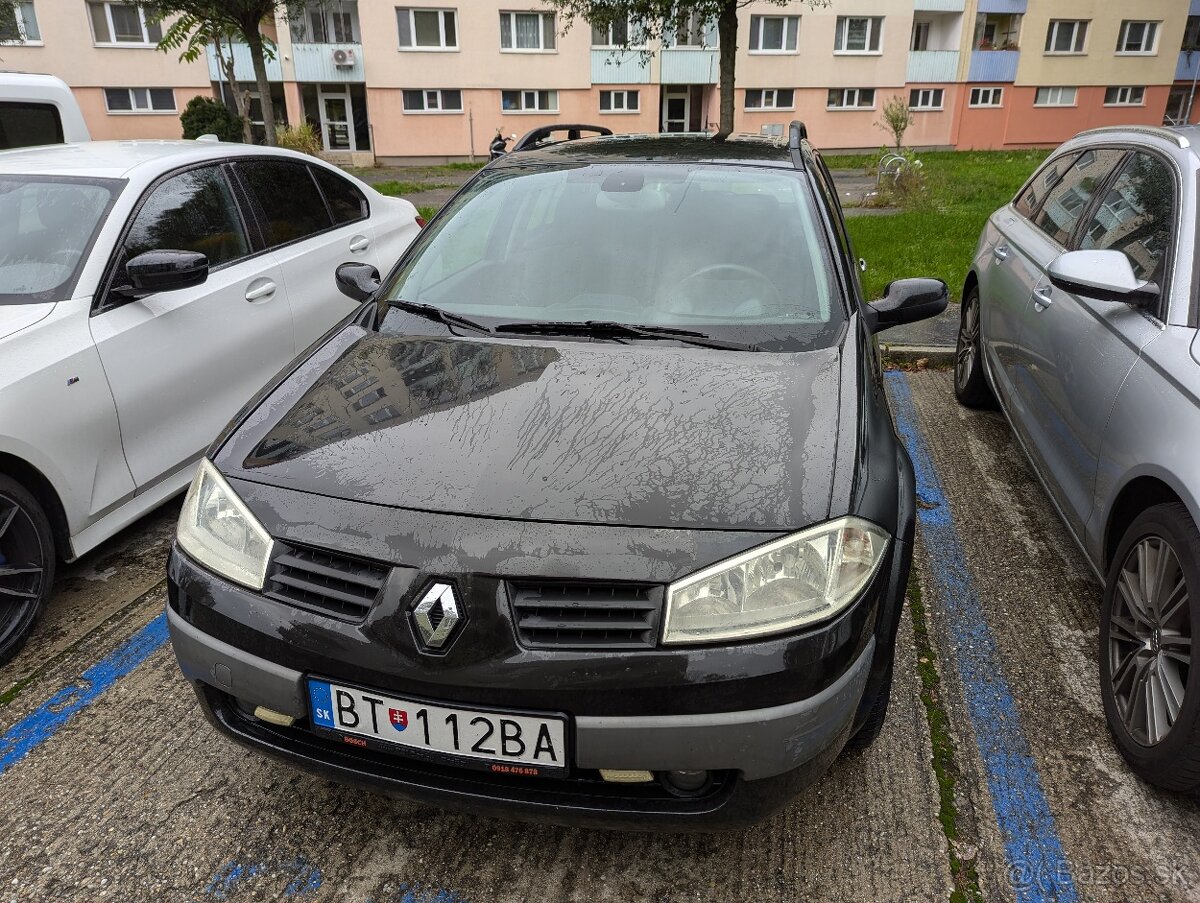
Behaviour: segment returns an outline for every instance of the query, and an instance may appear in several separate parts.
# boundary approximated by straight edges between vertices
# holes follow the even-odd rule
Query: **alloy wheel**
[[[4,645],[14,631],[18,631],[36,608],[42,592],[46,568],[46,550],[43,545],[31,515],[12,498],[0,493],[0,648]]]
[[[1120,718],[1132,739],[1148,747],[1160,743],[1172,729],[1182,708],[1191,665],[1191,625],[1188,587],[1180,562],[1171,544],[1160,536],[1145,536],[1129,552],[1120,571],[1110,620],[1108,650],[1112,690]]]
[[[964,300],[958,337],[955,362],[955,382],[960,389],[966,386],[975,368],[979,333],[979,309],[977,297],[973,295]]]

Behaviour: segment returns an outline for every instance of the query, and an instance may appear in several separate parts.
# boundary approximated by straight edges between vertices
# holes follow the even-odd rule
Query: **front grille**
[[[378,597],[388,574],[387,566],[333,552],[277,543],[278,549],[273,559],[264,590],[268,597],[299,607],[350,620],[363,619]]]
[[[655,647],[662,601],[662,588],[648,585],[572,583],[513,583],[510,587],[514,617],[520,641],[526,648],[543,649],[577,648],[586,649],[647,649]]]

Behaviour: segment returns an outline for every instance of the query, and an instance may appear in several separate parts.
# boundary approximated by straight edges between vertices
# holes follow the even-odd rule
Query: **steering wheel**
[[[692,299],[693,294],[688,288],[690,283],[696,282],[739,279],[753,281],[758,299],[763,308],[783,308],[786,303],[772,281],[760,272],[744,265],[725,263],[706,265],[695,271],[677,283],[671,291],[665,308],[668,312],[678,314],[711,313],[729,313],[728,308],[718,311],[710,311],[698,310]],[[737,299],[740,305],[756,298],[752,295]],[[757,291],[761,287],[761,294]]]

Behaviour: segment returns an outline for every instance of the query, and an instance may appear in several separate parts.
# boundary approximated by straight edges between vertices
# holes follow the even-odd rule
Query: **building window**
[[[41,39],[33,3],[29,0],[11,5],[11,17],[0,18],[0,44],[18,43],[40,43]]]
[[[873,109],[875,102],[875,88],[844,88],[842,89],[832,89],[828,90],[827,109],[834,110]]]
[[[799,23],[799,16],[767,16],[753,15],[750,21],[750,38],[749,51],[758,53],[785,52],[795,52],[797,48],[797,39]]]
[[[1083,54],[1089,22],[1085,20],[1050,20],[1045,47],[1045,54]]]
[[[1145,88],[1140,86],[1115,86],[1106,88],[1104,102],[1105,106],[1139,106],[1144,105]]]
[[[552,12],[502,12],[500,14],[501,50],[528,52],[550,52],[556,49],[555,17]]]
[[[157,22],[147,21],[144,10],[131,3],[103,2],[91,2],[89,8],[95,43],[99,45],[155,46],[162,37],[161,25]]]
[[[971,89],[969,100],[969,106],[978,108],[981,107],[1002,107],[1003,87],[975,87]]]
[[[461,89],[416,89],[418,90],[403,90],[403,108],[406,113],[459,113],[463,110]]]
[[[639,112],[639,90],[600,90],[600,112],[607,112],[622,113],[629,112]]]
[[[746,89],[745,94],[745,110],[781,110],[794,108],[794,89]]]
[[[909,107],[914,110],[939,110],[943,109],[944,89],[940,88],[927,88],[925,89],[914,89],[910,90]]]
[[[458,50],[456,11],[452,9],[426,9],[396,8],[399,34],[399,47],[403,50]]]
[[[699,12],[682,12],[676,19],[674,27],[667,36],[671,46],[711,47],[716,46],[716,39],[709,24]]]
[[[1077,89],[1073,87],[1039,87],[1036,91],[1034,106],[1074,106],[1076,102],[1076,95]]]
[[[558,92],[554,90],[503,90],[502,95],[502,111],[515,113],[526,112],[558,112]]]
[[[883,17],[859,17],[839,16],[836,21],[835,46],[835,53],[879,53],[883,23]]]
[[[931,23],[927,21],[914,21],[910,51],[924,51],[928,49],[929,38]]]
[[[640,44],[640,41],[629,40],[633,31],[628,20],[617,20],[605,26],[592,25],[592,47],[597,48],[616,48]]]
[[[1185,28],[1181,49],[1183,51],[1191,51],[1200,50],[1200,15],[1193,15],[1188,17]]]
[[[110,114],[117,113],[173,113],[177,111],[173,88],[104,88],[107,110]]]
[[[1120,54],[1143,54],[1150,55],[1156,52],[1156,44],[1158,21],[1142,21],[1124,20],[1121,25],[1116,51]]]

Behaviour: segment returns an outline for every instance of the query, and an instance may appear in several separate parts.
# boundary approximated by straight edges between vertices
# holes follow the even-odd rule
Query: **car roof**
[[[0,152],[0,174],[32,174],[105,178],[129,178],[139,170],[144,169],[154,174],[192,163],[238,156],[270,154],[314,162],[313,157],[274,148],[213,141],[171,140],[122,140],[118,141],[96,141],[23,148]]]
[[[578,163],[632,163],[667,162],[752,165],[792,170],[794,166],[786,140],[749,135],[734,135],[723,141],[716,141],[707,133],[677,133],[673,134],[643,134],[606,136],[562,141],[508,154],[490,165],[494,168],[507,168],[534,164],[559,165]]]
[[[1126,125],[1101,127],[1080,132],[1061,145],[1057,150],[1069,150],[1085,146],[1115,141],[1124,143],[1158,147],[1169,150],[1176,154],[1183,153],[1200,160],[1200,126],[1169,126]]]

